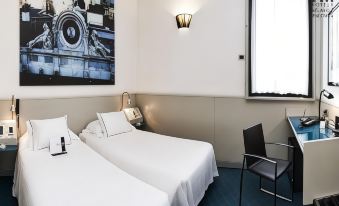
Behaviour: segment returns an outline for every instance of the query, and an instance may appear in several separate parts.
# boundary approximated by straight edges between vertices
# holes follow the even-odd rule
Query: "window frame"
[[[333,19],[331,24],[330,18],[333,13],[339,9],[339,2],[338,2],[335,7],[334,6],[328,14],[327,19],[328,30],[327,31],[327,44],[328,48],[327,59],[327,85],[333,87],[337,87],[339,86],[338,84],[339,82],[334,82],[330,81],[330,70],[333,69]],[[332,32],[332,36],[331,34]]]
[[[309,86],[309,91],[308,95],[285,94],[263,93],[252,93],[251,89],[252,89],[251,69],[252,65],[252,35],[251,37],[252,29],[252,10],[253,0],[246,0],[246,60],[246,99],[269,100],[281,100],[304,101],[315,101],[315,94],[314,96],[315,89],[315,73],[313,61],[314,49],[313,43],[314,39],[313,30],[313,15],[312,17],[313,9],[313,5],[312,0],[308,0],[308,13],[309,27],[308,31],[309,35],[309,83],[308,88]]]

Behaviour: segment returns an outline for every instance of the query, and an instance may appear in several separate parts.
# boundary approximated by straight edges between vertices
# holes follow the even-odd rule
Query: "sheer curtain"
[[[252,0],[251,37],[251,93],[264,93],[309,95],[309,74],[310,70],[309,59],[309,19],[308,0]]]
[[[329,47],[330,49],[329,54],[330,56],[329,61],[330,59],[329,65],[330,71],[328,72],[331,72],[329,81],[331,82],[338,83],[339,81],[339,57],[338,59],[339,53],[339,9],[337,9],[333,14],[330,20],[331,20],[330,25],[331,31],[329,31],[330,33],[330,43]]]

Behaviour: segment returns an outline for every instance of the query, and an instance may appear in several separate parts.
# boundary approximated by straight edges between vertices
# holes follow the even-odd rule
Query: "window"
[[[39,62],[38,61],[38,56],[36,55],[31,55],[31,61]]]
[[[312,4],[311,0],[249,0],[249,42],[248,81],[248,97],[294,97],[313,98],[312,55]]]
[[[53,63],[53,57],[49,56],[45,56],[44,59],[45,59],[45,63]]]
[[[329,48],[328,55],[328,63],[329,67],[328,72],[328,85],[333,86],[339,86],[339,8],[339,4],[336,4],[334,8],[331,11],[328,16],[328,50]]]

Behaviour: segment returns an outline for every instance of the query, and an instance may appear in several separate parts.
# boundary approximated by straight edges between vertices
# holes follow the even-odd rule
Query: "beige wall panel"
[[[11,102],[10,100],[6,101],[8,100],[0,100],[0,119],[3,120],[10,120],[11,118],[12,113],[10,112]]]
[[[30,99],[21,100],[20,104],[20,129],[22,135],[26,130],[26,126],[25,122],[30,119],[42,119],[59,117],[64,115],[68,115],[68,123],[71,130],[78,134],[86,127],[88,123],[96,119],[97,119],[96,112],[104,112],[119,111],[121,106],[121,96],[115,96],[113,97],[99,97],[77,98],[55,99],[48,99],[28,100]],[[134,99],[134,95],[132,95],[132,103]],[[125,105],[127,100],[125,96]]]
[[[204,141],[213,143],[214,131],[214,103],[213,98],[205,97],[188,97],[172,96],[150,95],[136,95],[136,102],[142,111],[148,126],[151,130],[157,133],[173,136]]]
[[[238,164],[242,161],[242,155],[244,152],[243,137],[242,130],[258,123],[263,123],[265,141],[270,142],[276,142],[287,143],[289,137],[293,134],[286,118],[286,109],[293,108],[307,109],[307,114],[315,114],[316,103],[312,102],[264,101],[248,100],[240,98],[216,98],[215,105],[216,116],[215,123],[215,149],[217,160]],[[282,148],[271,146],[267,148],[269,154],[277,157],[286,158],[287,156],[287,152],[286,148]]]
[[[219,163],[225,163],[228,165],[238,166],[242,159],[241,155],[244,151],[242,130],[256,123],[263,122],[264,132],[266,137],[266,141],[287,143],[287,138],[293,134],[286,119],[286,109],[298,109],[302,111],[306,108],[306,115],[317,113],[317,102],[279,101],[264,101],[246,100],[242,98],[222,97],[218,98],[208,97],[168,96],[139,94],[135,96],[137,104],[143,112],[148,125],[153,131],[157,133],[192,139],[196,139],[212,143],[214,146],[216,157]],[[286,157],[287,153],[286,148],[278,148],[272,147],[267,150],[272,155],[280,157]]]
[[[335,116],[339,116],[339,108],[335,106],[333,106],[329,104],[322,102],[321,107],[321,114],[324,110],[328,110],[329,117],[330,119],[335,121]]]

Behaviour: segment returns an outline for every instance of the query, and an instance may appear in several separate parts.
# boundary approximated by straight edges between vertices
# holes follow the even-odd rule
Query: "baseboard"
[[[242,168],[242,164],[241,163],[233,162],[221,161],[217,161],[217,165],[218,167],[233,168],[239,169]]]

